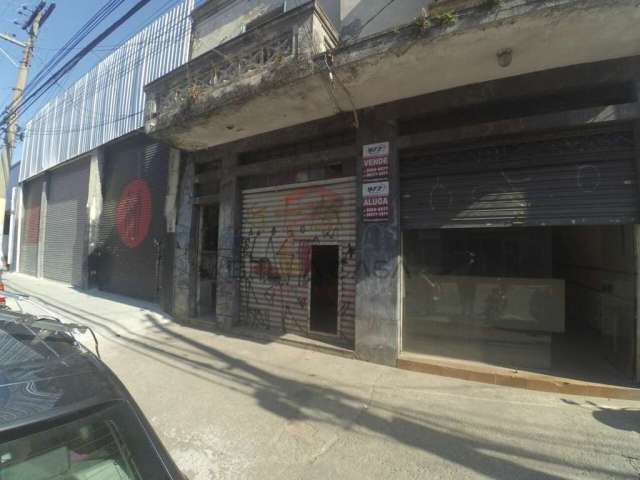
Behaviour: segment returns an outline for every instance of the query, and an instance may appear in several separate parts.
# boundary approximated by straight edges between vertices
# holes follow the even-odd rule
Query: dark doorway
[[[337,334],[338,328],[338,283],[339,261],[339,246],[333,245],[329,246],[312,246],[312,260],[310,318],[310,330],[314,332],[332,334]]]
[[[217,205],[206,205],[200,208],[200,240],[198,256],[198,289],[197,294],[198,316],[210,319],[214,315],[216,302],[217,280],[218,236],[218,220],[219,210]]]

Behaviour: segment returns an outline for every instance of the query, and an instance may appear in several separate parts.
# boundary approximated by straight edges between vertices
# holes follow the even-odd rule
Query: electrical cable
[[[177,18],[154,35],[139,42],[131,42],[139,33],[121,43],[121,47],[126,45],[127,49],[124,55],[120,55],[116,64],[116,69],[106,69],[98,74],[97,78],[92,80],[93,84],[100,85],[101,91],[137,67],[140,63],[157,54],[164,45],[175,45],[185,40],[183,30],[190,28],[184,20],[190,17],[186,15]],[[50,110],[42,115],[42,110],[29,122],[42,121],[51,115],[55,114],[59,108],[66,110],[75,108],[83,99],[83,95],[75,95],[55,106],[54,111]],[[149,17],[144,22],[152,20],[160,14],[164,14],[166,10],[174,6],[176,0],[167,1]],[[128,48],[130,46],[142,45],[144,44],[153,44],[150,49],[143,51],[139,48]],[[75,83],[81,82],[87,75],[91,75],[91,70],[82,78]],[[128,60],[135,57],[139,57],[133,63]],[[103,77],[108,77],[109,82],[102,82]],[[116,117],[114,121],[118,121],[124,117]],[[34,102],[30,102],[27,108],[31,107]],[[52,133],[59,131],[57,130],[46,131]],[[161,37],[171,36],[168,40]],[[90,113],[84,106],[85,112]],[[103,64],[107,58],[102,59]],[[131,115],[126,115],[125,118]],[[73,86],[65,92],[70,90]]]
[[[116,81],[128,74],[142,62],[162,52],[167,43],[174,44],[184,41],[178,28],[172,33],[173,39],[167,42],[163,41],[155,41],[150,49],[144,52],[134,51],[132,55],[141,57],[135,62],[130,62],[119,61],[117,66],[123,63],[124,67],[115,70],[110,69],[103,72],[98,79],[92,81],[92,86],[98,86],[92,93],[93,95],[109,87]],[[70,112],[79,108],[90,114],[94,113],[82,105],[84,98],[84,89],[67,100],[55,105],[47,111],[38,113],[29,123],[31,125],[45,121],[53,115],[61,111]],[[109,121],[83,126],[79,128],[36,130],[32,127],[25,132],[25,137],[44,136],[70,132],[82,131],[90,128],[112,124],[136,115],[143,112],[140,110],[126,115],[109,118]],[[161,34],[155,36],[161,40],[162,36],[167,34],[167,28]],[[176,24],[182,23],[186,17],[180,17]],[[101,78],[108,78],[107,82],[101,82]],[[83,85],[81,89],[91,88],[89,86]]]
[[[125,0],[111,0],[105,5],[88,21],[84,25],[79,31],[74,34],[52,59],[47,62],[25,88],[23,93],[23,97],[36,87],[46,73],[51,71],[55,66],[61,62],[68,53],[65,48],[78,45],[85,38],[105,19]],[[14,101],[4,109],[3,114],[12,111],[12,115],[20,109],[21,105],[17,105],[17,100]]]
[[[63,77],[67,73],[83,58],[92,50],[92,48],[106,38],[138,11],[147,4],[151,0],[139,0],[136,4],[117,20],[113,23],[66,63],[57,71],[53,74],[39,87],[24,100],[18,108],[23,108],[26,104],[26,109],[45,94],[52,86],[55,82]],[[6,114],[0,119],[0,123],[5,123],[7,119],[18,110],[14,107],[12,112]]]

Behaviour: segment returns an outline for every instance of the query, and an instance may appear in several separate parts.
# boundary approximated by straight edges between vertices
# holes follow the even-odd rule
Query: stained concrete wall
[[[285,2],[281,0],[240,0],[236,1],[211,1],[200,8],[194,15],[191,58],[196,57],[242,34],[246,25],[261,16],[285,4],[286,11],[292,10],[308,2],[308,0],[289,0]],[[337,21],[338,0],[324,0],[319,3],[328,15]]]
[[[391,4],[386,0],[321,0],[319,4],[334,24],[344,42],[348,42],[412,22],[420,14],[421,9],[433,2],[429,0],[405,0]],[[218,0],[206,3],[195,12],[192,45],[192,59],[242,34],[245,25],[262,15],[282,5],[284,0],[250,0],[222,1]],[[287,0],[285,6],[288,11],[308,2],[308,0]]]
[[[340,0],[340,16],[341,20],[340,33],[342,42],[348,42],[375,34],[398,26],[407,24],[413,21],[420,15],[422,8],[426,8],[434,1],[430,0],[404,0],[391,3],[387,0]]]

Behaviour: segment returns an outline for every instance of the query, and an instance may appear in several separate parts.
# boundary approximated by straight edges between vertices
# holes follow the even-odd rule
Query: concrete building
[[[637,1],[444,0],[440,2],[209,0],[194,10],[190,62],[146,85],[145,130],[152,137],[182,151],[175,244],[173,314],[179,318],[198,318],[220,327],[298,335],[353,350],[359,359],[391,365],[463,361],[544,372],[589,380],[640,379],[640,357],[637,302],[640,37]]]
[[[638,299],[640,88],[640,10],[635,1],[569,0],[403,0],[208,0],[195,7],[189,0],[142,32],[143,36],[97,67],[65,94],[45,107],[28,126],[21,169],[16,242],[17,270],[86,288],[92,286],[161,303],[178,320],[269,336],[286,335],[349,351],[362,360],[434,371],[459,364],[550,373],[574,379],[623,384],[640,380],[640,339]],[[115,86],[104,80],[113,69],[124,68]],[[184,20],[176,30],[166,28],[174,17]],[[141,53],[135,46],[151,43],[158,48]]]

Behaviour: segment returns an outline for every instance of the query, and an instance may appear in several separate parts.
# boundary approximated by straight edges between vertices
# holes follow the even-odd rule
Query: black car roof
[[[0,432],[37,421],[51,418],[88,405],[108,402],[120,398],[121,394],[108,369],[69,334],[44,331],[21,322],[29,316],[14,312],[0,311]]]

